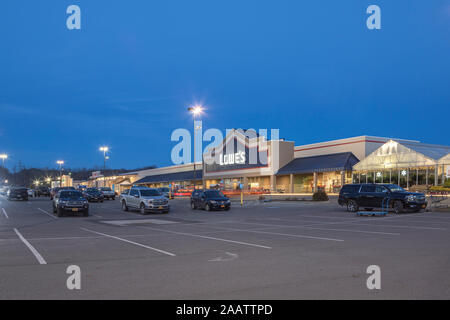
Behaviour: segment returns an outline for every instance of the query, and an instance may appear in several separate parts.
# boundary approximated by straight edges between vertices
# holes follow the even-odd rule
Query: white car
[[[115,193],[111,188],[107,187],[101,187],[97,189],[103,194],[104,199],[110,199],[115,200]]]
[[[34,197],[35,195],[35,190],[31,189],[27,189],[28,196],[30,197]]]

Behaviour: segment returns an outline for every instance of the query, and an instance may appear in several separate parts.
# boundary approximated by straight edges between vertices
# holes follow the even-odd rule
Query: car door
[[[206,196],[205,192],[200,192],[198,196],[198,207],[201,208],[205,208],[206,202]]]
[[[130,192],[129,201],[129,205],[133,207],[138,207],[139,197],[140,195],[138,190],[136,189],[131,189]]]
[[[383,206],[383,202],[385,198],[390,196],[390,192],[385,186],[379,185],[375,187],[374,206],[377,207],[381,207]]]
[[[359,206],[364,207],[376,207],[376,186],[374,185],[363,185],[361,188],[358,202]]]

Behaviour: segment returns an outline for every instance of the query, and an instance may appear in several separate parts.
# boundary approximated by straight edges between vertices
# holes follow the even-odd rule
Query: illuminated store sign
[[[246,156],[244,152],[242,151],[240,151],[235,153],[229,154],[224,154],[226,155],[221,154],[219,158],[219,163],[221,166],[226,165],[241,164],[245,164],[246,160]]]

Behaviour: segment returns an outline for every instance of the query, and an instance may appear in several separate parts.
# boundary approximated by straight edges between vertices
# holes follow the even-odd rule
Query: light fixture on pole
[[[103,186],[106,187],[106,160],[110,158],[105,154],[109,151],[109,148],[107,146],[103,146],[98,149],[103,152],[104,163],[103,170],[103,179],[104,181]]]
[[[2,159],[2,167],[4,167],[4,163],[5,161],[8,157],[8,155],[6,154],[0,154],[0,159]]]
[[[62,187],[62,166],[64,165],[64,161],[62,160],[58,160],[56,163],[58,164],[60,168],[59,167],[60,173],[60,182],[59,186]]]
[[[194,143],[193,147],[194,155],[193,159],[194,165],[194,177],[193,175],[194,181],[194,188],[195,190],[196,171],[196,138],[195,140],[196,134],[196,129],[197,131],[196,122],[196,116],[201,114],[203,111],[203,110],[202,106],[197,105],[195,106],[189,107],[188,110],[190,112],[193,114],[194,126]],[[202,157],[203,159],[203,154]]]

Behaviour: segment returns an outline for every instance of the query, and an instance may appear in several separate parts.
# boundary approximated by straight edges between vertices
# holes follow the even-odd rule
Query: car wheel
[[[354,200],[349,200],[347,203],[347,211],[352,212],[357,212],[359,208],[359,207],[356,201]]]
[[[63,210],[61,208],[57,208],[57,217],[62,217],[63,215]]]
[[[225,211],[229,211],[230,209],[230,207],[226,207],[225,210]]]
[[[144,215],[146,214],[145,205],[142,203],[141,202],[140,208],[140,212],[143,216]]]
[[[165,210],[164,212],[163,210],[163,213],[168,214],[169,212],[169,210]]]
[[[207,211],[211,211],[211,208],[209,204],[206,204],[205,207],[206,212]]]
[[[397,214],[399,214],[403,212],[403,203],[400,201],[395,201],[393,205],[394,212]]]
[[[53,213],[57,213],[57,210],[55,206],[53,206]]]
[[[194,202],[191,202],[191,209],[193,210],[197,209],[197,208]]]
[[[86,209],[83,214],[84,217],[88,217],[89,215],[89,209]]]
[[[124,211],[128,211],[128,208],[126,204],[126,201],[122,201],[122,210]]]
[[[115,200],[115,197],[113,197],[112,200]]]

